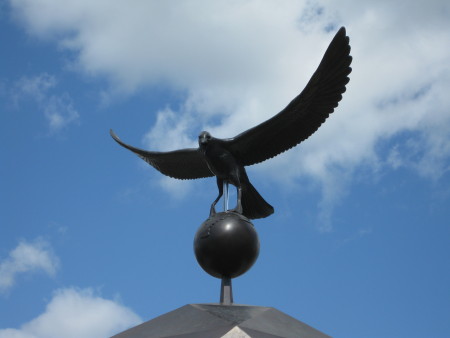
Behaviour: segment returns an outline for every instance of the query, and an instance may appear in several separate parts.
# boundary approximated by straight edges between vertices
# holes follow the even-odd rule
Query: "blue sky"
[[[275,209],[275,215],[254,222],[262,244],[259,259],[250,271],[233,281],[235,303],[272,306],[335,337],[450,337],[450,171],[450,6],[446,2],[354,1],[283,1],[208,2],[102,1],[10,0],[0,2],[0,38],[3,46],[0,61],[1,157],[0,176],[0,338],[106,337],[189,303],[218,302],[220,281],[204,273],[195,261],[192,244],[196,230],[207,217],[210,204],[217,194],[215,179],[182,182],[166,178],[131,153],[119,147],[109,136],[110,127],[126,142],[145,149],[166,150],[194,146],[199,131],[207,129],[219,137],[231,137],[279,112],[306,85],[338,27],[345,26],[350,37],[354,60],[350,83],[341,104],[316,134],[295,149],[247,170],[253,184]]]

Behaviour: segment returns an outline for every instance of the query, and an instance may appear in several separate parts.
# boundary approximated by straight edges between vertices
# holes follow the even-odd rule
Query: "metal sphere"
[[[196,234],[194,240],[194,250],[196,258],[200,266],[209,274],[218,278],[234,278],[241,275],[250,269],[258,257],[260,246],[258,236],[252,223],[243,215],[233,212],[228,211],[218,213],[210,217],[201,225]]]

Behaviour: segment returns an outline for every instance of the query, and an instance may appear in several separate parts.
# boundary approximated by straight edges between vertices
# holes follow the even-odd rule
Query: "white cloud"
[[[42,271],[51,276],[53,276],[58,268],[59,262],[58,258],[53,253],[49,244],[43,240],[36,240],[32,242],[21,241],[19,245],[10,252],[8,257],[0,261],[0,292],[5,292],[11,289],[14,285],[19,274],[38,271]]]
[[[53,96],[49,97],[44,107],[44,114],[47,119],[49,124],[50,130],[57,131],[62,129],[70,124],[75,122],[79,120],[79,115],[73,106],[72,101],[68,95],[64,95],[62,96]]]
[[[99,296],[91,289],[86,289],[64,288],[56,291],[47,306],[44,313],[32,320],[24,324],[18,329],[11,328],[5,329],[0,329],[0,338],[77,338],[81,337],[86,338],[99,338],[108,337],[118,333],[132,326],[139,324],[142,320],[133,311],[116,301],[106,299]]]
[[[17,92],[16,90],[14,98],[17,102],[22,95],[27,95],[35,99],[36,101],[41,102],[46,98],[48,90],[55,87],[57,83],[56,78],[46,73],[43,73],[37,76],[28,78],[29,77],[22,77],[16,84]]]
[[[71,124],[79,121],[79,114],[73,105],[72,99],[67,93],[56,95],[49,92],[56,87],[57,81],[55,77],[46,73],[41,74],[33,77],[23,77],[15,83],[13,94],[13,99],[17,105],[21,100],[26,98],[35,101],[47,120],[51,132],[57,132]]]
[[[118,1],[102,1],[10,0],[16,17],[23,22],[31,34],[56,41],[60,47],[74,51],[78,69],[88,74],[108,77],[114,89],[129,93],[149,85],[163,83],[185,93],[186,98],[176,110],[166,109],[158,112],[158,122],[145,137],[146,144],[153,149],[166,149],[192,145],[199,131],[206,128],[219,137],[230,137],[266,119],[282,109],[304,86],[317,66],[324,51],[338,27],[344,24],[350,37],[354,62],[348,90],[336,112],[313,137],[299,147],[255,170],[264,172],[275,181],[278,176],[269,173],[282,168],[285,175],[280,179],[292,181],[306,176],[320,183],[324,196],[320,206],[323,220],[329,219],[333,208],[345,192],[345,181],[358,167],[367,166],[375,170],[404,167],[435,180],[448,171],[450,154],[450,62],[449,57],[450,3],[442,1],[340,1],[272,1],[258,2],[200,1],[178,2],[134,1],[132,5]],[[389,140],[403,134],[386,154],[376,149],[381,141]],[[162,143],[160,135],[173,135]]]
[[[192,117],[188,114],[181,115],[168,108],[158,112],[156,123],[144,137],[144,142],[148,147],[152,147],[154,149],[169,150],[173,150],[181,148],[193,147],[197,147],[197,144],[190,139],[187,134],[190,132],[190,128],[195,122]]]

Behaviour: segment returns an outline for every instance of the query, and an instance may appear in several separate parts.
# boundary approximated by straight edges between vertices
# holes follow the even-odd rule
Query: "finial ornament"
[[[196,179],[215,176],[219,193],[211,205],[208,218],[199,228],[194,239],[194,250],[198,263],[207,273],[222,280],[220,303],[228,305],[233,303],[231,279],[241,275],[250,269],[258,257],[260,246],[258,236],[250,219],[266,218],[273,213],[274,209],[258,192],[248,178],[245,167],[265,161],[294,147],[316,132],[338,105],[349,81],[352,59],[350,52],[349,38],[344,27],[337,32],[326,51],[319,65],[306,86],[283,110],[266,121],[231,138],[222,139],[213,137],[208,131],[202,131],[198,137],[198,148],[190,148],[164,152],[143,150],[126,144],[110,129],[110,134],[117,143],[133,152],[163,174],[178,179]],[[228,210],[228,187],[229,183],[237,188],[237,200],[235,209]],[[216,205],[224,194],[224,211],[216,213]]]

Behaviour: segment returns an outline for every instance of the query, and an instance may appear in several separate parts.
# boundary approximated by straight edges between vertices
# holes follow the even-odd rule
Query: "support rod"
[[[225,179],[223,182],[223,187],[224,193],[223,197],[224,209],[223,211],[225,212],[228,211],[229,201],[229,184]]]
[[[233,304],[232,285],[231,278],[223,277],[222,276],[221,285],[220,304],[225,305],[231,305]]]

